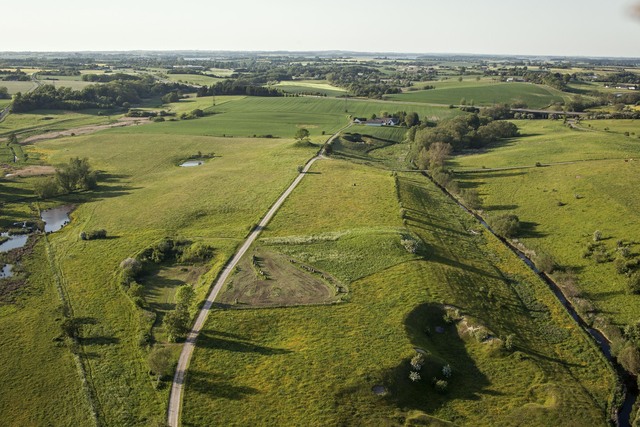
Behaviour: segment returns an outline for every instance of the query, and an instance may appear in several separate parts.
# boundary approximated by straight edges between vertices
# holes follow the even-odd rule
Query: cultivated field
[[[329,96],[343,96],[347,94],[347,90],[332,85],[325,81],[323,82],[311,80],[310,81],[300,80],[293,81],[283,81],[273,86],[287,93],[318,94]]]
[[[223,79],[204,75],[190,74],[166,74],[166,78],[171,81],[203,86],[210,86],[222,80]]]
[[[36,87],[36,84],[31,81],[0,81],[0,86],[7,87],[8,93],[13,95],[18,92],[24,93]]]
[[[382,111],[416,111],[423,117],[435,118],[453,116],[461,112],[443,108],[406,104],[364,100],[342,100],[327,98],[295,97],[258,98],[216,97],[216,106],[205,110],[213,114],[194,121],[167,122],[132,129],[122,130],[124,132],[206,135],[211,136],[257,137],[269,135],[280,138],[291,138],[298,128],[308,128],[313,140],[318,142],[326,140],[328,136],[348,123],[349,116],[368,117],[372,114],[378,114]],[[211,97],[195,98],[192,104],[185,104],[189,109],[212,102]],[[233,102],[219,103],[218,98],[225,99]],[[176,104],[182,106],[182,101]]]
[[[81,112],[72,112],[57,110],[40,110],[22,114],[10,114],[4,121],[0,122],[0,137],[6,137],[11,133],[15,133],[20,141],[31,135],[76,128],[76,127],[107,124],[121,117],[123,114],[109,115],[100,115],[98,111],[94,110],[84,110]]]
[[[530,108],[544,108],[555,102],[563,102],[566,95],[549,87],[525,83],[502,83],[466,82],[459,82],[443,84],[433,83],[436,89],[417,91],[409,91],[401,94],[387,95],[386,99],[408,102],[415,102],[459,105],[463,101],[468,104],[481,105],[490,105],[498,103],[510,103],[519,102],[524,103]]]

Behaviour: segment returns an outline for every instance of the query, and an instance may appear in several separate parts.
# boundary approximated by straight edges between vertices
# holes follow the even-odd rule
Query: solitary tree
[[[306,128],[299,128],[296,132],[294,138],[300,141],[301,141],[309,137],[310,133],[309,132]]]
[[[97,185],[97,173],[91,169],[87,158],[81,159],[77,157],[75,158],[71,158],[68,163],[61,166],[56,172],[56,179],[60,187],[66,192],[71,192],[77,190],[85,190],[94,189]]]

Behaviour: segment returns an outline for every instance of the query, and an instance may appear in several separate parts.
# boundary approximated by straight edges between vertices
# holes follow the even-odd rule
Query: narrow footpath
[[[180,426],[180,410],[182,405],[183,388],[188,367],[195,347],[195,343],[200,332],[205,323],[212,306],[218,294],[240,260],[285,201],[301,181],[314,163],[319,159],[323,158],[324,147],[318,154],[307,163],[302,171],[274,204],[256,227],[251,232],[245,241],[228,264],[224,268],[215,283],[193,326],[186,339],[177,365],[171,389],[167,415],[167,422],[169,426],[176,427]],[[342,131],[351,126],[350,123],[339,130],[327,140],[327,144],[331,143]]]

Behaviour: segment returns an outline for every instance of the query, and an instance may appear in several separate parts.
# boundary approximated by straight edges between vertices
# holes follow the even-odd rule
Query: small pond
[[[41,212],[41,218],[45,223],[45,232],[47,233],[54,232],[59,230],[70,222],[69,214],[72,210],[72,206],[61,206],[54,208],[45,210]]]
[[[0,245],[0,253],[7,252],[11,250],[23,247],[27,242],[29,236],[27,234],[19,235],[10,235],[6,232],[0,234],[0,236],[7,237],[10,239]]]
[[[0,279],[3,278],[9,278],[13,276],[13,271],[12,273],[13,265],[11,264],[5,264],[1,270],[0,271]]]
[[[186,161],[180,164],[181,167],[192,167],[199,166],[205,163],[203,162],[205,161],[197,160],[188,160],[190,161]]]
[[[72,206],[62,206],[56,208],[45,210],[41,212],[41,218],[45,223],[45,233],[54,232],[59,230],[70,222],[69,214],[72,210]],[[25,246],[29,237],[29,234],[8,235],[10,234],[6,232],[0,234],[3,237],[8,237],[8,240],[1,244],[0,245],[0,253],[4,253],[16,249],[21,248]],[[27,223],[25,222],[22,226],[22,228],[27,228]],[[20,225],[19,223],[13,225]]]

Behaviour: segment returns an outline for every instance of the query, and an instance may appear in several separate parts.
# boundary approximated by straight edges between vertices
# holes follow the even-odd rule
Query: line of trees
[[[281,91],[271,87],[266,87],[252,84],[242,80],[237,80],[229,79],[217,83],[209,87],[205,86],[199,88],[197,92],[197,97],[216,95],[243,95],[269,97],[278,97],[286,95]]]
[[[55,109],[78,110],[93,108],[101,108],[128,107],[128,105],[140,103],[143,99],[166,94],[173,91],[189,90],[191,87],[178,83],[163,83],[155,81],[152,76],[146,76],[133,80],[115,80],[107,83],[88,86],[81,90],[76,90],[66,87],[57,88],[52,85],[41,85],[33,91],[25,94],[18,92],[15,96],[11,111],[18,113],[32,111],[38,109]]]

